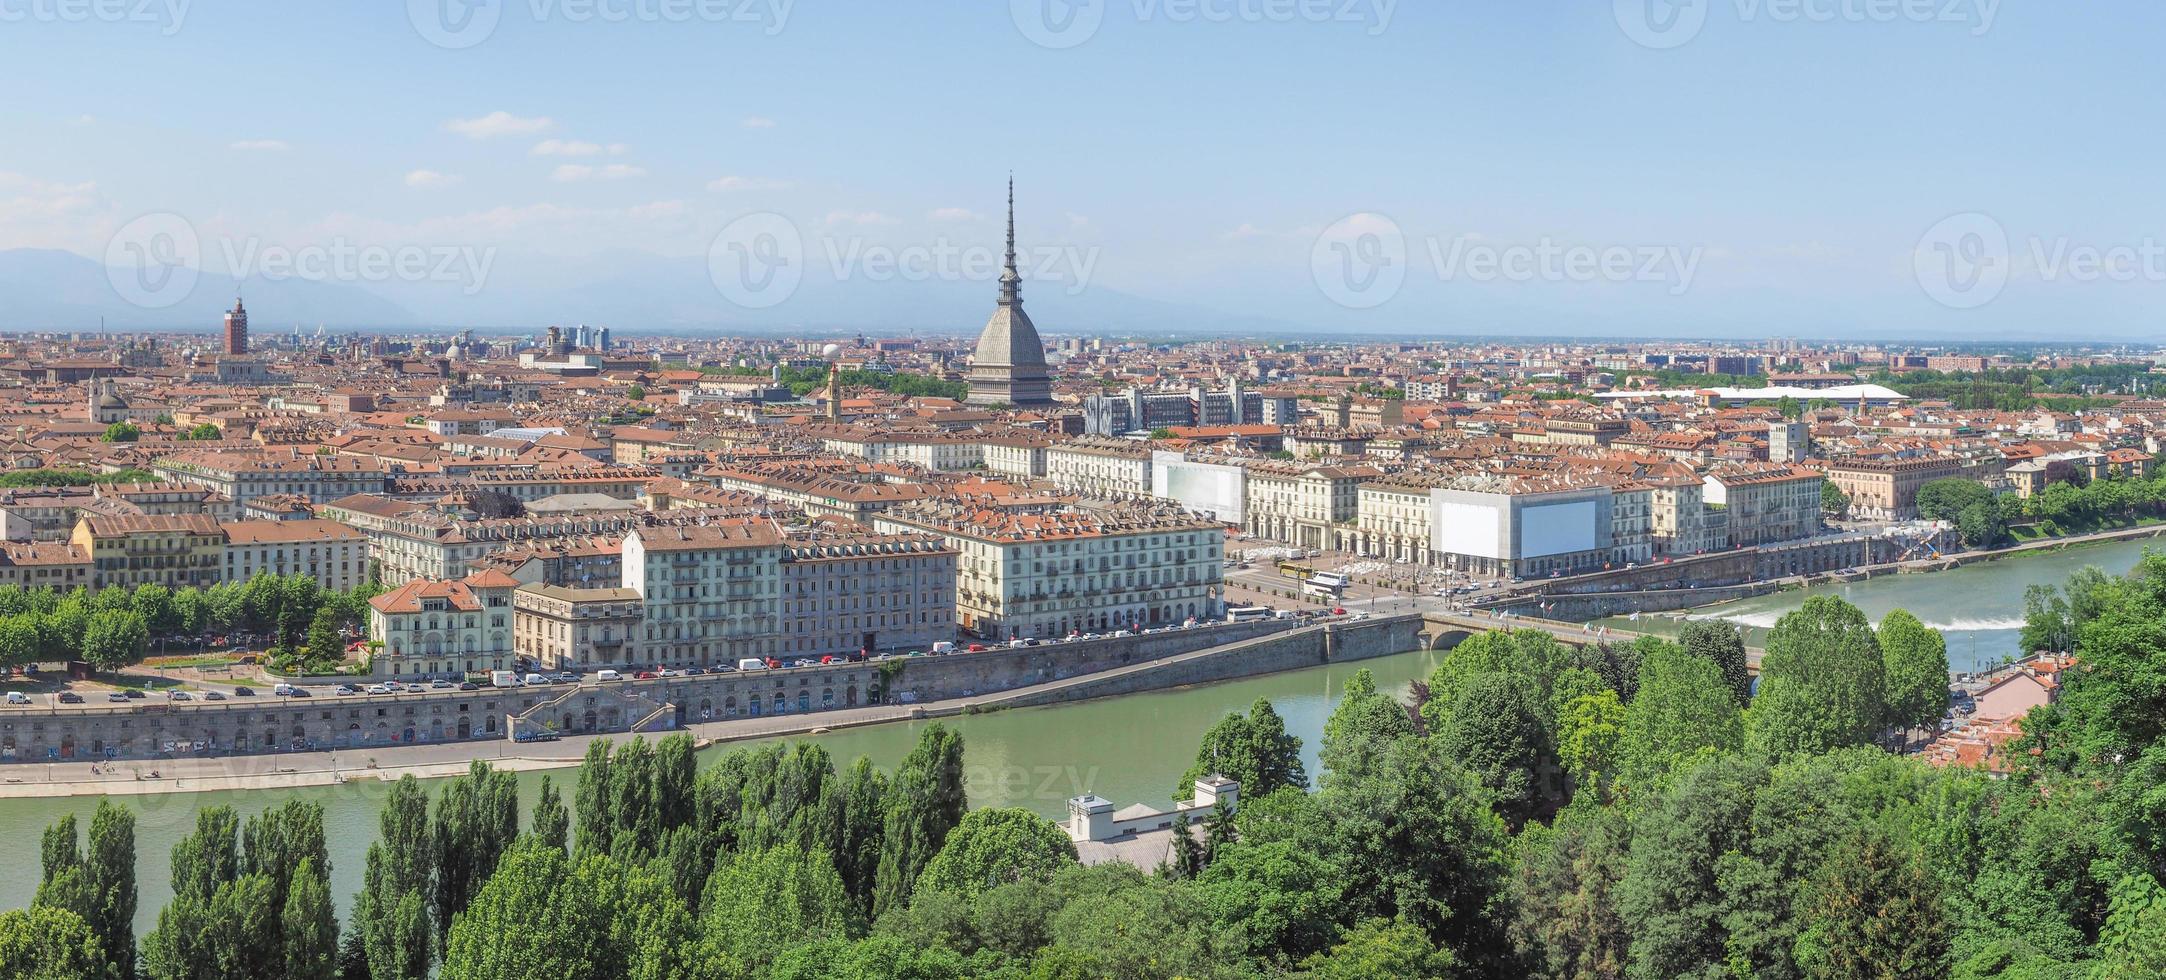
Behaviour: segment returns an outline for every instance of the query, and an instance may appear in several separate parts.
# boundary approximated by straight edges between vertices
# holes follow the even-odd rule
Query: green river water
[[[1356,664],[1314,668],[1245,680],[1059,706],[1002,712],[945,720],[965,735],[970,800],[974,806],[1022,805],[1053,819],[1064,818],[1066,799],[1091,792],[1120,804],[1165,801],[1191,759],[1201,733],[1226,712],[1244,710],[1256,697],[1269,697],[1303,743],[1312,778],[1319,733],[1347,678],[1360,667],[1371,668],[1383,688],[1401,690],[1434,667],[1433,653],[1413,652]],[[1697,611],[1742,623],[1760,640],[1766,628],[1813,593],[1840,594],[1877,619],[1893,608],[1907,608],[1948,635],[1951,664],[1960,671],[2016,652],[2024,588],[2033,583],[2058,583],[2076,568],[2093,563],[2117,574],[2129,570],[2141,554],[2142,543],[2130,542],[2086,546],[1926,575],[1889,576],[1867,582],[1786,592]],[[192,829],[199,809],[232,803],[244,816],[295,797],[323,802],[333,864],[333,892],[342,909],[359,886],[366,843],[373,839],[385,784],[351,783],[342,786],[241,792],[185,793],[123,797],[138,813],[139,933],[154,927],[157,911],[169,898],[169,854],[174,843]],[[0,863],[0,909],[29,903],[38,881],[37,832],[64,814],[74,813],[85,827],[97,798],[0,799],[0,825],[13,843],[13,854]],[[842,766],[861,754],[889,769],[913,746],[918,724],[900,723],[816,735]],[[1668,617],[1605,621],[1620,628],[1660,631],[1676,626]],[[538,789],[540,772],[519,775],[526,807]],[[710,765],[727,746],[703,754]],[[562,782],[574,770],[552,772]]]

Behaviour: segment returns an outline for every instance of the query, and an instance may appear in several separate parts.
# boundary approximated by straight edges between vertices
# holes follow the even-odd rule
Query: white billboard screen
[[[1432,548],[1441,553],[1496,559],[1504,557],[1500,552],[1503,513],[1500,507],[1434,499],[1432,510]]]
[[[1232,524],[1243,523],[1243,471],[1233,467],[1179,461],[1154,460],[1152,476],[1154,495],[1177,503],[1188,510],[1209,514],[1221,521]]]
[[[1519,516],[1520,558],[1530,558],[1591,550],[1597,547],[1597,503],[1591,499],[1571,502],[1531,506],[1521,509]]]

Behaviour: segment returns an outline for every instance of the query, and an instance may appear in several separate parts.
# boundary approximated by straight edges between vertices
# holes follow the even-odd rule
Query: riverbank
[[[878,705],[789,714],[744,717],[684,725],[700,749],[722,743],[800,736],[887,723],[957,716],[1014,707],[1071,703],[1281,672],[1338,661],[1370,659],[1418,647],[1418,615],[1336,622],[1253,638],[1140,663],[1005,690],[912,704]],[[476,758],[513,772],[577,767],[593,740],[616,741],[636,736],[621,733],[567,736],[555,741],[515,743],[505,739],[198,758],[112,762],[22,763],[0,769],[0,799],[305,788],[396,780],[410,774],[423,779],[459,776]]]

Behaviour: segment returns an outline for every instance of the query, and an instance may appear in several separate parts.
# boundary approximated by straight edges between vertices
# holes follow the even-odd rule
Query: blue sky
[[[2132,250],[2166,235],[2155,63],[2166,7],[2138,1],[1710,0],[1690,41],[1662,50],[1632,40],[1633,1],[1536,3],[1103,0],[1088,40],[1064,49],[1037,45],[1025,32],[1043,0],[921,4],[796,0],[742,0],[715,4],[757,22],[664,21],[665,0],[604,0],[628,20],[605,24],[558,0],[509,0],[484,41],[460,50],[430,44],[410,15],[432,4],[194,1],[174,23],[163,0],[142,8],[156,23],[114,23],[59,11],[65,0],[0,0],[0,247],[61,248],[97,258],[130,218],[169,211],[215,242],[498,248],[500,287],[660,258],[700,258],[728,222],[752,211],[780,213],[814,243],[996,243],[1002,179],[1019,175],[1024,243],[1089,251],[1089,288],[1344,331],[2154,337],[2165,286],[2147,265],[2123,283],[2059,264],[2069,249]],[[1406,241],[1404,283],[1376,305],[1355,309],[1314,280],[1320,235],[1355,213],[1382,219]],[[1936,300],[1915,262],[1937,221],[1977,213],[2006,233],[2009,282],[1982,305]],[[1649,276],[1440,271],[1441,255],[1532,250],[1543,243],[1631,257]]]

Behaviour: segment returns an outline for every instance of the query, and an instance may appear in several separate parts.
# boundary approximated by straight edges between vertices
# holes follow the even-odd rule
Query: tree
[[[141,435],[140,428],[131,422],[122,421],[110,424],[101,436],[100,441],[108,443],[126,443],[138,441]]]
[[[1847,513],[1851,502],[1851,498],[1832,481],[1823,481],[1821,493],[1821,506],[1824,513],[1839,518]]]
[[[343,639],[338,630],[338,615],[330,605],[319,606],[312,618],[307,635],[306,655],[309,662],[319,668],[335,665],[344,659],[345,648]]]
[[[707,975],[722,976],[769,961],[778,950],[796,943],[833,938],[854,938],[862,926],[828,857],[788,845],[731,857],[719,865],[708,882],[701,905],[702,956],[711,965]]]
[[[110,671],[141,662],[147,652],[149,633],[142,616],[132,611],[110,611],[93,614],[86,620],[81,643],[81,657],[100,671]]]
[[[1808,754],[1871,741],[1885,719],[1885,670],[1879,645],[1861,610],[1838,597],[1822,595],[1808,598],[1801,608],[1784,615],[1769,635],[1762,665],[1760,692],[1750,711],[1750,735],[1755,748],[1779,758],[1794,754]]]
[[[643,401],[647,396],[647,392],[643,385],[633,384],[626,390],[626,396],[628,400],[635,402]]]
[[[1558,712],[1557,751],[1560,764],[1573,779],[1578,790],[1591,792],[1599,799],[1608,800],[1610,783],[1618,771],[1627,710],[1614,691],[1605,689],[1597,693],[1576,697]]]
[[[1362,667],[1347,681],[1340,701],[1323,728],[1320,760],[1328,778],[1340,776],[1354,778],[1366,771],[1379,753],[1392,742],[1415,733],[1405,708],[1394,699],[1376,690],[1372,672]]]
[[[448,784],[436,802],[431,838],[436,849],[433,905],[439,937],[448,939],[453,917],[465,908],[494,870],[497,861],[518,836],[517,784],[512,772],[493,770],[485,761],[471,761],[468,775]]]
[[[354,925],[372,980],[426,980],[436,942],[429,910],[436,854],[428,819],[426,793],[411,774],[394,783],[381,815],[378,840],[367,850],[364,883],[353,908]]]
[[[917,884],[919,889],[944,889],[971,896],[1001,884],[1027,879],[1050,880],[1054,874],[1076,860],[1076,850],[1063,829],[1026,809],[1011,807],[971,811],[948,835],[940,851],[928,862]]]
[[[1515,828],[1550,811],[1558,795],[1555,785],[1556,760],[1531,679],[1511,674],[1489,673],[1472,678],[1454,701],[1452,709],[1432,735],[1442,756],[1456,761],[1486,789],[1496,812]]]
[[[1719,757],[1680,774],[1667,790],[1633,820],[1628,868],[1617,886],[1617,909],[1631,938],[1627,975],[1637,980],[1720,976],[1727,957],[1723,932],[1710,927],[1721,905],[1722,889],[1718,874],[1720,856],[1744,847],[1753,789],[1766,778],[1762,765],[1733,757]]]
[[[960,822],[967,806],[962,773],[963,742],[960,735],[935,722],[924,730],[915,748],[898,767],[888,790],[888,808],[883,825],[881,858],[877,869],[873,905],[875,915],[906,905],[923,868],[942,847],[950,830]]]
[[[133,925],[138,899],[135,860],[136,818],[133,811],[102,798],[88,828],[88,846],[82,859],[91,905],[86,921],[99,940],[115,977],[132,976],[136,961]]]
[[[549,776],[545,774],[541,778],[541,782],[531,824],[531,832],[540,844],[560,850],[567,850],[569,840],[569,819],[560,794],[556,789]]]
[[[1448,950],[1438,948],[1421,930],[1406,922],[1371,919],[1348,931],[1341,942],[1326,953],[1320,953],[1303,962],[1304,976],[1317,980],[1368,980],[1382,977],[1405,978],[1409,980],[1438,980],[1455,974],[1455,959]]]
[[[1173,797],[1178,802],[1193,797],[1193,782],[1215,773],[1239,782],[1243,796],[1261,796],[1281,787],[1306,788],[1307,778],[1300,756],[1301,740],[1287,733],[1283,721],[1267,698],[1259,698],[1253,703],[1247,716],[1229,714],[1204,734],[1194,762],[1175,787]]]
[[[1940,890],[1915,848],[1893,838],[1886,830],[1864,829],[1842,843],[1821,865],[1809,884],[1803,902],[1807,926],[1797,942],[1797,960],[1809,978],[1879,977],[1930,980],[1944,976],[1949,949],[1948,925],[1940,906]]]
[[[1622,809],[1575,800],[1549,827],[1530,825],[1517,844],[1518,863],[1511,892],[1515,914],[1509,929],[1513,944],[1538,976],[1615,979],[1623,977],[1631,939],[1617,907],[1617,888],[1627,868],[1629,827]]]
[[[280,931],[283,941],[282,976],[291,980],[333,980],[338,974],[339,931],[326,874],[313,857],[307,857],[293,869],[292,882],[280,913]]]
[[[1710,619],[1688,621],[1679,634],[1676,640],[1686,651],[1716,664],[1740,707],[1748,704],[1752,697],[1752,679],[1742,633],[1731,623]]]
[[[484,490],[467,493],[467,507],[479,517],[490,519],[503,519],[523,517],[526,513],[524,503],[510,494],[502,491]]]
[[[0,913],[0,976],[22,980],[80,980],[109,976],[109,968],[103,947],[84,920],[71,910],[33,904],[29,909],[13,909]]]
[[[1908,611],[1898,609],[1890,612],[1881,621],[1877,636],[1882,651],[1886,683],[1887,724],[1906,729],[1933,728],[1944,715],[1948,701],[1949,669],[1944,636],[1937,631],[1927,627]]]
[[[627,867],[600,853],[574,859],[561,850],[528,840],[513,847],[455,923],[445,946],[443,980],[522,980],[530,977],[659,980],[691,975],[697,935],[694,916],[652,869]],[[739,976],[734,964],[717,964],[726,971],[704,974],[718,977]]]
[[[1631,790],[1654,789],[1666,782],[1671,775],[1713,755],[1738,749],[1744,743],[1741,717],[1730,687],[1716,663],[1667,644],[1642,660],[1638,695],[1626,709],[1619,749],[1619,777]]]
[[[224,439],[223,431],[213,423],[204,422],[197,425],[180,437],[185,440],[202,441],[215,441]]]

